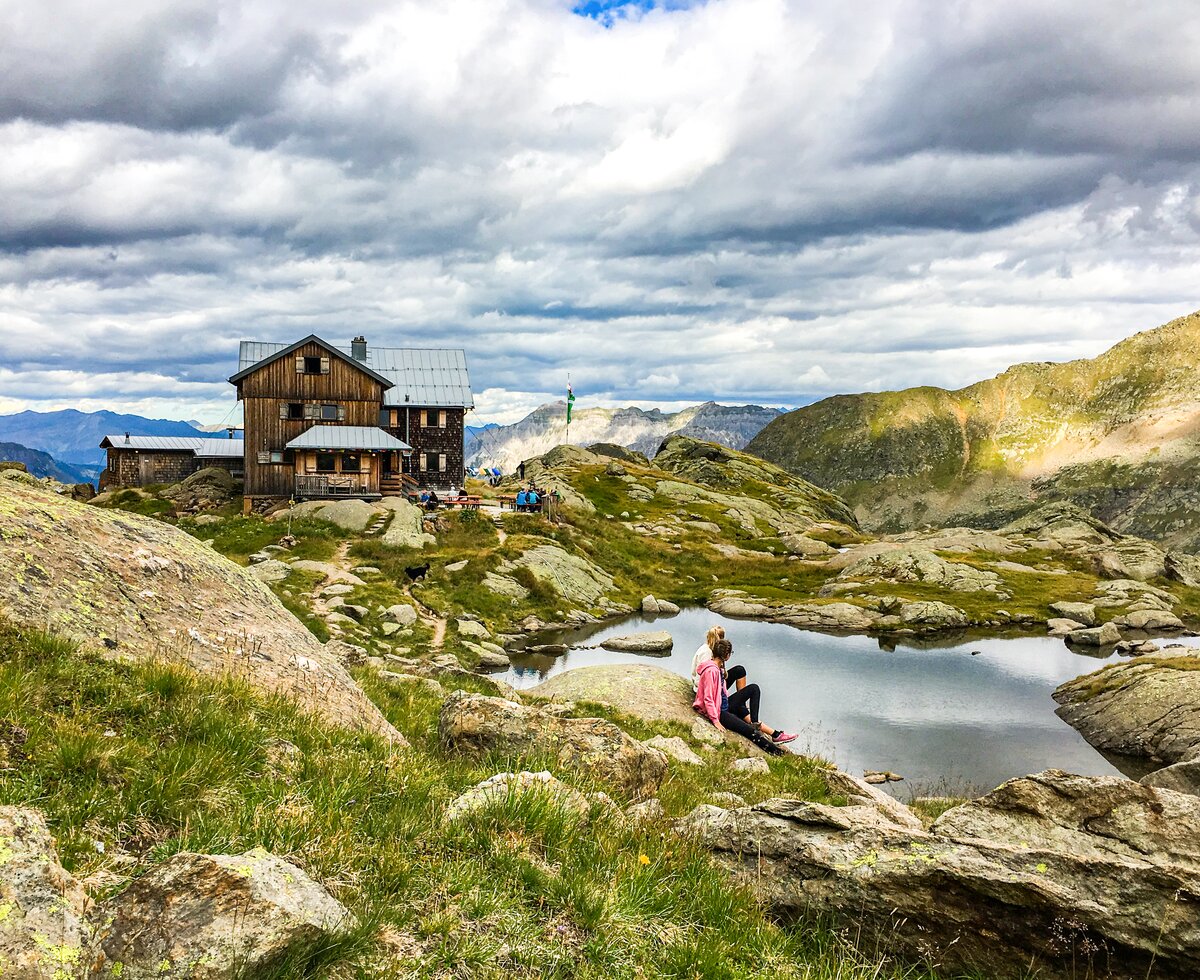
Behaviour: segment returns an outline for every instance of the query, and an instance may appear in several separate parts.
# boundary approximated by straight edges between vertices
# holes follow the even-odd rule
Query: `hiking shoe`
[[[780,730],[774,737],[773,740],[776,744],[785,744],[796,740],[797,735]]]

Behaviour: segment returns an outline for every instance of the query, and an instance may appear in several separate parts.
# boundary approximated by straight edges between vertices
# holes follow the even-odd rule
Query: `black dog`
[[[415,582],[423,580],[426,576],[429,570],[431,564],[427,563],[421,566],[411,566],[404,569],[405,573],[411,581]]]

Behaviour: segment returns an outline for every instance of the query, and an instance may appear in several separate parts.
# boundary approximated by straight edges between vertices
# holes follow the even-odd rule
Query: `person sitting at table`
[[[431,490],[428,495],[425,501],[425,506],[426,510],[431,512],[437,509],[440,501],[435,491]]]
[[[539,510],[540,500],[539,492],[535,489],[531,489],[527,496],[527,505],[529,510],[534,511]]]
[[[515,499],[514,508],[519,511],[525,509],[527,500],[527,492],[522,488],[517,494]]]

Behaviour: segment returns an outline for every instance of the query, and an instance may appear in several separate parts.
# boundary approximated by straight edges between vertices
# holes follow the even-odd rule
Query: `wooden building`
[[[148,436],[125,434],[105,435],[99,446],[107,451],[107,466],[100,476],[100,489],[177,483],[198,470],[210,467],[226,468],[238,481],[243,478],[244,447],[242,440],[229,438]]]
[[[347,348],[339,348],[313,335],[291,345],[242,341],[238,372],[230,378],[244,407],[245,449],[245,493],[248,500],[267,498],[371,497],[402,492],[406,485],[447,488],[464,480],[463,445],[465,414],[474,406],[463,350],[369,348],[361,336]]]

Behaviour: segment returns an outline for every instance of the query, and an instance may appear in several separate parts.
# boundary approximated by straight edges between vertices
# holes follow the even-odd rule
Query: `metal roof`
[[[310,335],[289,345],[277,345],[277,349],[245,367],[241,367],[241,356],[239,352],[239,371],[228,379],[230,383],[237,384],[242,378],[261,365],[287,355],[310,343],[316,343],[340,359],[370,376],[385,388],[391,386],[394,382],[373,370],[369,364],[365,364],[352,356],[348,349],[335,347],[315,335]]]
[[[367,451],[411,451],[411,447],[378,427],[315,424],[298,436],[287,443],[286,449],[352,450]]]
[[[383,405],[391,407],[474,407],[465,353],[461,349],[386,348],[367,346],[366,368],[385,378],[394,386],[384,391]],[[278,355],[294,345],[249,341],[241,341],[239,355],[239,369],[234,379],[265,359]],[[350,347],[339,347],[333,349],[353,360]]]
[[[100,444],[100,448],[109,448],[167,452],[192,452],[195,456],[210,457],[242,457],[244,453],[244,441],[240,439],[191,437],[149,436],[117,434],[104,436]]]

